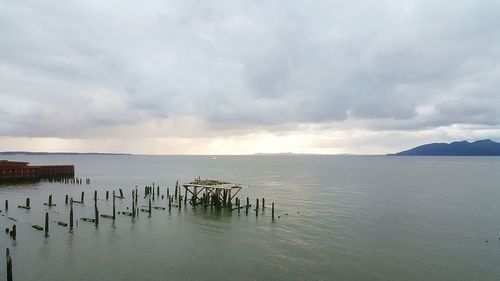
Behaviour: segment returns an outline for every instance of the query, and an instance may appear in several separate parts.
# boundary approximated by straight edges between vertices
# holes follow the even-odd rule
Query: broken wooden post
[[[115,202],[115,192],[113,189],[113,212],[112,217],[113,215],[113,220],[114,222],[116,217]]]
[[[132,190],[132,217],[135,218],[135,212],[136,214],[135,207],[135,192],[136,191]]]
[[[26,207],[29,208],[30,208],[30,198],[26,198]]]
[[[148,208],[149,216],[151,216],[151,197],[149,200],[149,207]],[[154,192],[153,193],[154,195]]]
[[[121,188],[119,190],[120,193],[120,197],[123,198],[124,196],[123,197],[123,192]]]
[[[178,206],[179,210],[181,210],[182,200],[182,196],[179,195],[178,202]]]
[[[44,205],[49,207],[50,209],[52,206],[56,206],[56,204],[53,204],[52,201],[52,195],[49,195],[48,202],[43,204]],[[29,209],[28,206],[27,209]]]
[[[256,212],[256,216],[258,216],[259,203],[259,199],[257,197],[256,202],[256,210],[255,208]]]
[[[97,190],[95,190],[94,193],[94,201],[97,202]]]
[[[45,237],[46,237],[50,236],[48,235],[49,229],[49,216],[48,212],[46,212],[45,221],[45,229],[44,227],[45,233]]]
[[[13,281],[12,270],[12,261],[9,248],[7,248],[6,251],[6,255],[7,273],[7,281]]]
[[[159,198],[160,192],[160,186],[157,186],[157,195]]]
[[[167,186],[167,198],[170,198],[169,189]]]
[[[110,199],[109,198],[109,191],[106,191],[106,200]]]
[[[168,206],[169,210],[170,213],[171,210],[171,206],[172,198],[170,197],[168,197],[169,202]]]
[[[238,198],[236,198],[238,211],[238,216],[240,213],[240,208],[241,210],[240,205],[240,199]]]
[[[10,235],[12,238],[13,239],[14,239],[15,241],[17,232],[16,229],[16,225],[14,224],[11,231],[10,230]]]
[[[246,215],[248,215],[249,203],[249,197],[247,197],[246,200]]]
[[[74,218],[73,209],[73,199],[71,196],[70,205],[70,231],[74,230],[73,229],[73,216]]]
[[[265,198],[262,198],[262,209],[264,212],[265,206]]]
[[[272,218],[274,221],[274,202],[272,202]]]
[[[184,203],[185,206],[187,203],[187,194],[188,190],[186,186],[185,188]],[[180,190],[180,187],[179,188]],[[196,192],[195,193],[196,195]]]
[[[83,205],[84,201],[84,193],[82,190],[81,197],[81,201],[80,201]]]
[[[175,190],[175,198],[176,202],[178,198],[178,191],[179,185],[178,184],[178,180],[176,181]],[[180,194],[180,191],[179,192]]]
[[[68,203],[68,196],[66,193],[65,198],[65,205],[69,204]]]
[[[96,228],[97,227],[99,223],[99,212],[96,204],[95,206],[95,221],[94,219],[95,223]]]
[[[5,209],[7,212],[8,208],[8,200],[5,200]]]

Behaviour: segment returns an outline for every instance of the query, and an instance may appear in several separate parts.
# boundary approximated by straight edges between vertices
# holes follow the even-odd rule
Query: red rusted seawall
[[[34,166],[30,166],[28,162],[17,162],[4,160],[0,160],[0,179],[30,179],[43,178],[66,177],[74,177],[74,165],[54,165]]]

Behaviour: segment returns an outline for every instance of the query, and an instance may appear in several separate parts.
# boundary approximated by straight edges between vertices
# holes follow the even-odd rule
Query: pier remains
[[[191,182],[183,184],[185,191],[190,193],[191,197],[189,201],[193,206],[200,204],[209,204],[214,205],[218,207],[225,206],[231,207],[232,203],[232,200],[242,188],[242,185],[217,180],[203,179],[198,178]]]

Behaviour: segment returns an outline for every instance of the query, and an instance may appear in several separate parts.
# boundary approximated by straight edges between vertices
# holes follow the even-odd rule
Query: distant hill
[[[95,152],[87,153],[67,152],[38,152],[18,151],[7,151],[3,152],[0,152],[0,155],[130,155],[132,154],[112,153],[93,153]]]
[[[500,156],[500,143],[487,139],[473,142],[464,141],[460,141],[449,143],[433,143],[420,146],[390,155],[403,156]]]

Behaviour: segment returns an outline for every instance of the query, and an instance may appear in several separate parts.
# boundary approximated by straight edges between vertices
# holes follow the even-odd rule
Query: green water
[[[0,277],[5,278],[5,248],[10,248],[14,266],[14,280],[370,280],[500,280],[500,157],[384,157],[286,156],[193,156],[6,156],[1,158],[13,160],[26,160],[34,164],[75,164],[78,176],[92,178],[92,185],[44,183],[0,187],[0,250]],[[100,214],[111,214],[112,201],[104,199],[105,191],[123,189],[126,196],[124,200],[117,199],[117,210],[122,211],[131,206],[130,196],[132,188],[138,185],[142,196],[145,185],[158,184],[165,195],[167,186],[171,192],[176,180],[187,182],[198,176],[221,179],[250,185],[237,195],[241,198],[250,197],[253,204],[256,198],[266,197],[266,211],[257,215],[251,210],[249,215],[214,211],[190,207],[168,211],[154,209],[151,218],[145,212],[135,219],[118,214],[116,222],[102,218],[99,227],[80,221],[72,234],[52,221],[69,220],[69,207],[64,204],[65,193],[78,199],[82,190],[86,192],[86,202],[83,206],[75,204],[75,218],[93,217],[93,192],[98,189]],[[43,233],[32,228],[32,224],[42,224],[46,210],[50,213],[50,236],[45,238]],[[17,240],[13,241],[3,230],[15,223],[17,227]],[[17,205],[24,203],[26,197],[31,198],[32,210],[17,209]],[[55,206],[49,209],[43,205],[49,194],[53,194]],[[270,202],[276,202],[276,221],[271,221]],[[154,200],[153,205],[166,206],[166,200]],[[5,199],[9,200],[10,208],[6,213],[3,207]],[[145,205],[147,200],[141,197],[138,205]],[[6,217],[17,218],[16,223]]]

